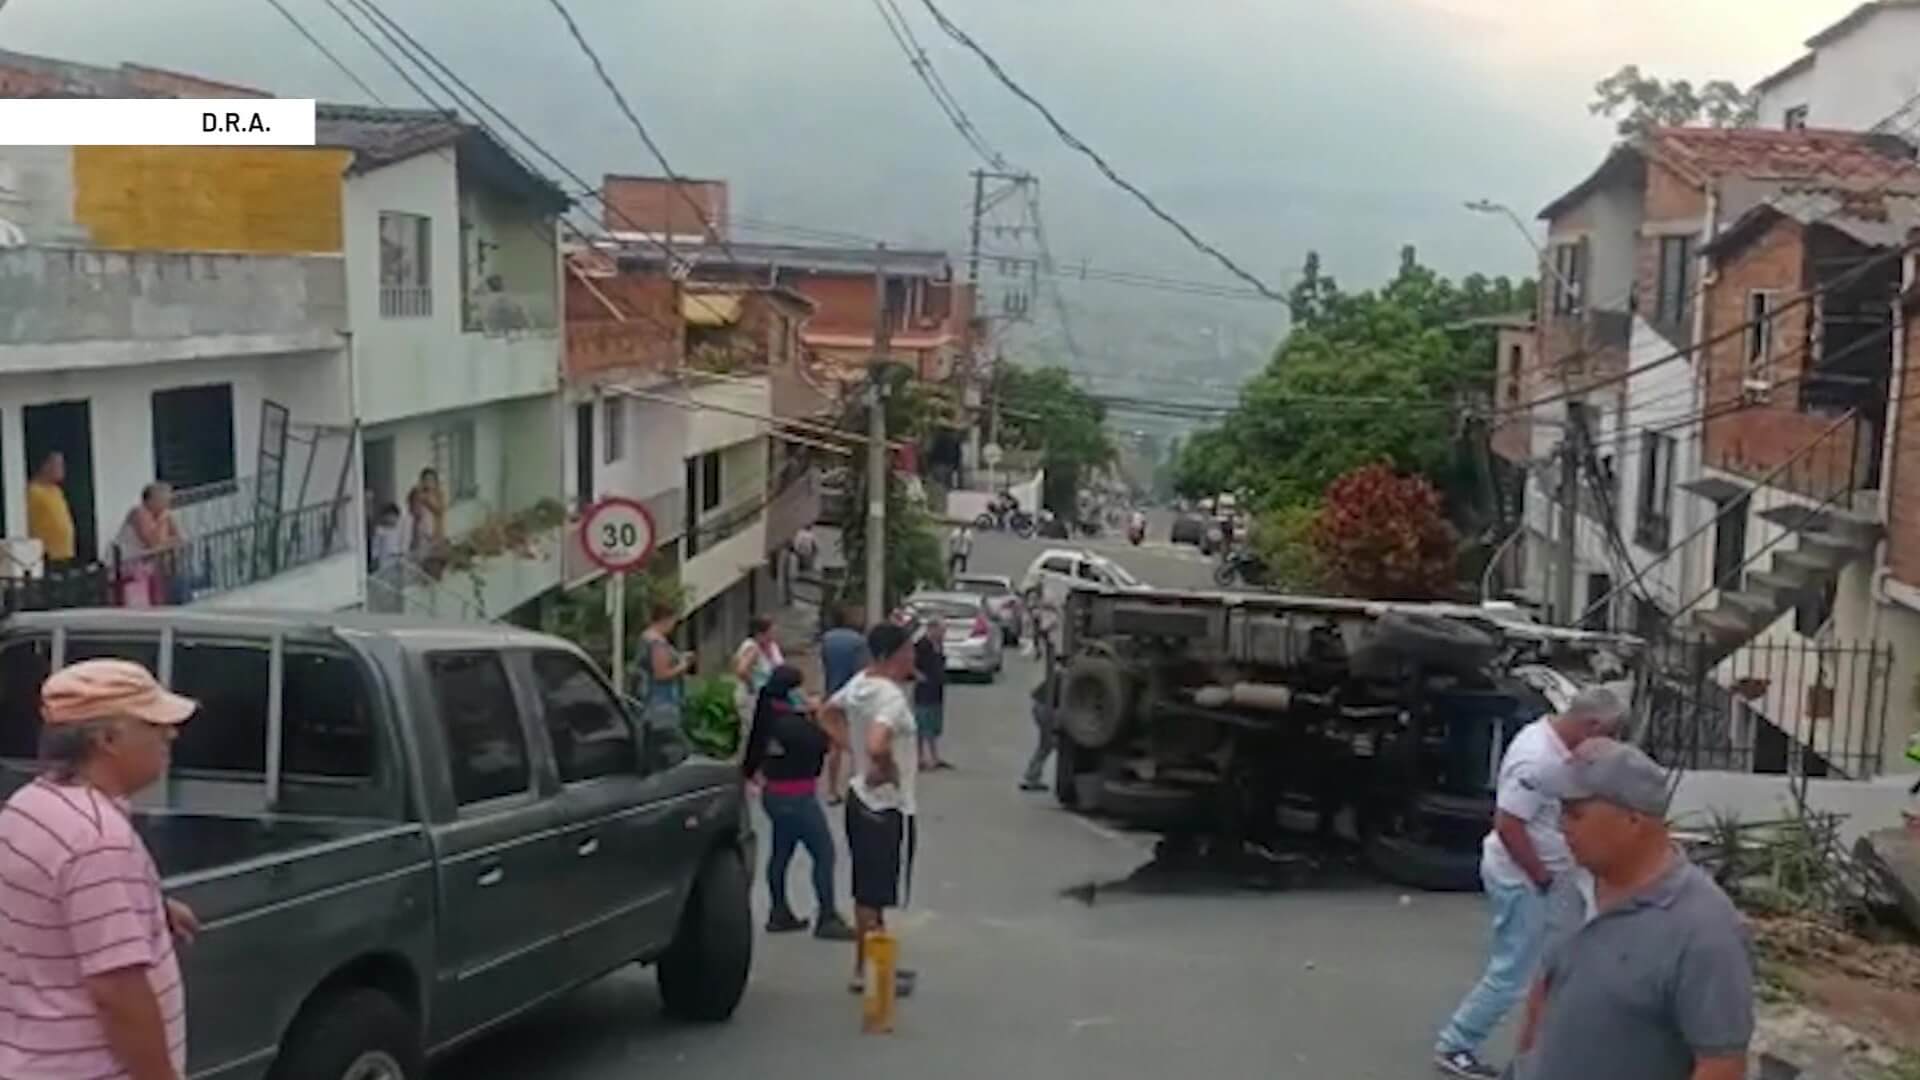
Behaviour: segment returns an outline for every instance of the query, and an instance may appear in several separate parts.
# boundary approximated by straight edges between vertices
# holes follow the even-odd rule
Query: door
[[[569,864],[551,892],[567,909],[568,956],[577,978],[590,978],[624,962],[647,955],[671,937],[673,914],[670,903],[674,852],[662,850],[663,834],[674,826],[657,783],[642,775],[637,729],[628,714],[591,666],[574,653],[556,649],[535,651],[527,657],[526,673],[561,784],[558,802],[563,859]]]
[[[1716,523],[1713,565],[1713,580],[1709,584],[1710,589],[1739,590],[1746,556],[1747,519],[1750,506],[1750,495],[1743,494],[1718,504],[1721,513]]]
[[[570,864],[562,859],[555,829],[559,816],[545,770],[537,768],[528,731],[501,653],[494,651],[449,651],[429,654],[423,660],[446,766],[430,783],[441,787],[442,805],[452,815],[439,826],[441,911],[439,938],[440,1003],[433,1043],[468,1032],[566,984],[569,973],[563,950],[566,921],[554,887]]]
[[[398,506],[399,498],[394,438],[390,436],[365,439],[363,445],[363,479],[367,502],[366,512],[370,520],[377,517],[381,508],[390,504]]]
[[[592,402],[577,404],[575,431],[576,436],[575,457],[577,505],[583,511],[596,501],[595,468],[595,410]]]
[[[65,478],[62,485],[74,522],[76,560],[83,563],[98,559],[99,539],[97,527],[89,400],[74,400],[27,406],[22,409],[23,437],[25,451],[24,476],[29,479],[53,452],[61,454],[65,465]]]

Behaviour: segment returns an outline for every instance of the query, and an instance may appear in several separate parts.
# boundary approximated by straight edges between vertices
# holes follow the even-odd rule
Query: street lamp
[[[1531,231],[1517,214],[1507,205],[1483,198],[1466,202],[1462,205],[1471,212],[1504,216],[1521,234],[1529,246],[1535,252],[1538,263],[1544,273],[1552,275],[1566,295],[1577,300],[1580,296],[1577,287],[1562,276],[1549,260],[1545,251],[1535,239]]]

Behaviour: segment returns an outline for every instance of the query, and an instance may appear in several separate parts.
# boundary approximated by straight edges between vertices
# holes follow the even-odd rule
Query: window
[[[1608,631],[1611,627],[1611,610],[1613,587],[1611,576],[1607,574],[1589,574],[1587,578],[1586,607],[1580,619],[1581,628],[1592,631]]]
[[[474,421],[467,419],[456,421],[436,431],[433,437],[435,463],[441,474],[442,481],[453,499],[467,499],[477,497],[479,489],[477,473],[477,435]]]
[[[1509,403],[1517,402],[1520,395],[1524,354],[1524,347],[1517,343],[1510,346],[1508,351],[1506,398]]]
[[[370,780],[375,776],[377,727],[365,679],[357,663],[347,655],[291,644],[284,649],[282,691],[283,769],[291,776]]]
[[[1790,107],[1784,110],[1782,126],[1786,130],[1803,130],[1808,126],[1809,114],[1809,105],[1802,104],[1797,106]]]
[[[683,462],[683,501],[684,513],[683,528],[686,558],[692,558],[699,553],[698,519],[700,502],[698,498],[699,458],[685,458]]]
[[[222,383],[157,391],[150,395],[155,469],[156,478],[181,490],[233,480],[236,475],[233,396],[231,384]]]
[[[1659,260],[1656,296],[1655,322],[1671,325],[1680,324],[1689,306],[1692,267],[1695,239],[1690,234],[1659,237]]]
[[[1044,560],[1042,564],[1042,571],[1064,575],[1072,575],[1074,571],[1072,560],[1066,557],[1054,556]]]
[[[722,493],[722,474],[721,455],[717,450],[700,456],[700,507],[703,512],[714,510],[720,505]]]
[[[1582,310],[1582,295],[1584,291],[1584,274],[1586,263],[1586,243],[1584,239],[1579,241],[1555,244],[1552,249],[1553,269],[1553,313],[1565,315],[1576,314]]]
[[[499,655],[490,652],[434,654],[428,658],[428,669],[446,742],[448,762],[456,804],[464,806],[527,791],[532,780],[526,741],[512,689]]]
[[[1763,390],[1771,386],[1773,374],[1775,315],[1777,304],[1777,292],[1770,290],[1754,290],[1749,292],[1747,303],[1747,354],[1746,389]]]
[[[611,464],[623,458],[626,452],[625,437],[626,402],[623,398],[615,397],[606,400],[603,405],[604,421],[604,463]]]
[[[44,636],[12,638],[0,650],[0,760],[37,761],[41,721],[40,688],[50,669],[50,642]]]
[[[379,217],[380,285],[380,311],[383,318],[428,317],[432,312],[430,267],[431,219],[422,215],[383,211]]]
[[[1670,530],[1675,442],[1674,437],[1654,431],[1644,431],[1642,435],[1640,483],[1634,540],[1642,546],[1655,551],[1664,551],[1669,541]]]
[[[546,726],[562,783],[573,783],[613,775],[632,775],[639,769],[634,737],[625,714],[596,675],[577,657],[565,652],[547,651],[533,654],[532,663]]]
[[[1075,576],[1080,579],[1102,584],[1107,583],[1098,566],[1090,561],[1082,560],[1075,565]]]
[[[176,641],[173,652],[172,690],[199,701],[202,707],[191,722],[181,726],[172,754],[174,764],[178,769],[262,774],[265,770],[268,717],[270,650],[266,642],[222,642]]]
[[[1825,586],[1816,593],[1804,597],[1795,607],[1795,632],[1803,636],[1813,636],[1818,634],[1833,617],[1837,593],[1837,579],[1829,579]]]

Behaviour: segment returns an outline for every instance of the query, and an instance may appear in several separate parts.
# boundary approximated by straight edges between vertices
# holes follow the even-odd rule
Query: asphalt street
[[[1479,897],[1409,893],[1342,871],[1276,891],[1177,877],[1128,880],[1151,860],[1151,841],[1058,810],[1049,797],[1015,790],[1033,735],[1027,695],[1039,672],[1032,661],[1010,654],[1008,668],[993,685],[959,685],[950,690],[947,755],[959,770],[923,777],[920,862],[911,907],[896,920],[906,964],[921,971],[917,995],[903,1002],[895,1034],[861,1035],[858,1000],[845,991],[851,947],[790,934],[758,940],[752,983],[733,1021],[716,1027],[685,1027],[662,1019],[651,972],[634,970],[611,976],[454,1055],[435,1070],[436,1080],[499,1076],[583,1080],[654,1075],[842,1080],[853,1074],[936,1080],[983,1077],[1383,1078],[1428,1077],[1432,1034],[1479,968],[1485,928]],[[1135,550],[1122,542],[1093,543],[1154,584],[1204,585],[1211,568],[1203,559],[1157,545]],[[1048,543],[989,536],[976,545],[974,569],[1017,576]],[[791,873],[795,898],[807,896],[803,854]]]

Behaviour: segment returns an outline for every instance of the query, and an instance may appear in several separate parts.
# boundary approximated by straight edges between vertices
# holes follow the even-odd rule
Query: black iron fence
[[[91,563],[84,566],[52,569],[40,576],[0,576],[0,615],[23,611],[35,611],[104,606],[112,602],[112,575],[109,568],[99,563]]]
[[[1837,643],[1803,639],[1758,640],[1728,654],[1706,643],[1663,644],[1643,681],[1640,742],[1657,760],[1676,768],[1864,779],[1877,775],[1882,767],[1889,718],[1896,706],[1890,696],[1891,646],[1877,642]]]

